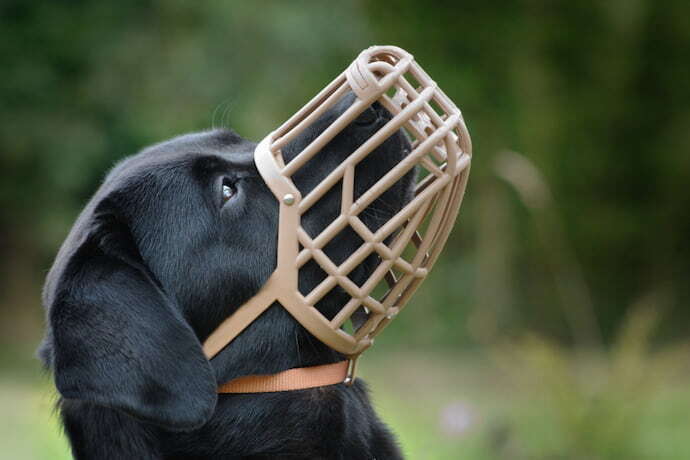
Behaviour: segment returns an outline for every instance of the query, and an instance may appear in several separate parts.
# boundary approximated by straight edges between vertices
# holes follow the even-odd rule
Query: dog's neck
[[[274,304],[244,331],[211,360],[219,385],[240,376],[260,374],[272,374],[288,369],[334,363],[345,359],[343,355],[333,350],[314,337],[289,315],[287,311],[278,304]]]

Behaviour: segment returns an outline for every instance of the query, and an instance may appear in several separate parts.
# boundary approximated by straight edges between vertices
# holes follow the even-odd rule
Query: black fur
[[[281,307],[275,304],[209,363],[202,354],[201,343],[218,324],[258,290],[276,266],[277,202],[254,168],[252,153],[255,145],[226,129],[182,136],[151,147],[117,164],[86,206],[60,250],[45,283],[44,296],[48,325],[39,356],[53,373],[61,397],[59,409],[76,459],[268,458],[377,459],[402,458],[393,437],[373,412],[364,383],[359,379],[353,387],[338,385],[293,392],[216,396],[215,386],[240,375],[273,373],[290,368],[335,362],[344,358],[311,336]],[[378,106],[369,109],[335,139],[293,179],[304,194],[390,117]],[[399,131],[357,167],[356,195],[364,192],[410,149],[404,134]],[[374,230],[407,201],[412,178],[410,174],[360,215],[366,224]],[[314,237],[331,221],[339,209],[340,191],[338,186],[304,216],[304,225]],[[290,159],[352,102],[350,95],[284,150]],[[349,228],[325,248],[330,257],[341,262],[362,242]],[[300,273],[300,289],[307,290],[316,285],[324,275],[315,263],[308,263]],[[334,289],[317,306],[327,316],[334,314],[347,296]],[[358,283],[365,280],[376,260],[373,255],[349,276]],[[236,195],[223,205],[222,184],[234,184]]]

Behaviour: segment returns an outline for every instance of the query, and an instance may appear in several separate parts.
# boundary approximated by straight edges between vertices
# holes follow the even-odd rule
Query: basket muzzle
[[[404,307],[436,261],[454,224],[464,193],[470,169],[471,141],[460,111],[406,51],[393,46],[376,46],[363,51],[349,67],[297,113],[258,144],[254,156],[259,173],[279,203],[277,255],[276,269],[260,290],[217,328],[204,343],[205,356],[212,358],[275,302],[279,303],[307,330],[325,344],[352,359],[372,345],[374,339]],[[385,108],[386,116],[381,125],[308,189],[297,187],[295,179],[309,162],[328,152],[323,148],[372,107]],[[402,132],[409,141],[408,150],[363,191],[358,175],[367,158],[383,144]],[[411,192],[386,219],[373,225],[365,219],[366,213],[386,193],[402,193],[400,187],[407,180]],[[335,190],[338,194],[339,209],[333,209],[333,219],[316,233],[306,225],[306,214]],[[355,233],[360,244],[345,257],[334,259],[326,249],[345,229]],[[352,102],[312,139],[294,146],[302,134],[348,96]],[[335,290],[345,294],[346,299],[337,310],[326,313],[316,306]],[[300,274],[309,264],[318,266],[321,276],[312,287],[300,282]],[[352,273],[366,263],[365,278],[353,282]]]

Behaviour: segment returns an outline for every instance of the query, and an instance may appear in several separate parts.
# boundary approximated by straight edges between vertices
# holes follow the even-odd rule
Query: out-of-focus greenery
[[[646,306],[635,311],[624,323],[609,354],[573,351],[536,337],[506,341],[487,347],[480,353],[459,353],[453,350],[403,349],[387,346],[364,358],[361,372],[373,390],[374,405],[383,419],[397,435],[406,458],[418,460],[554,460],[680,460],[690,458],[690,417],[690,379],[689,346],[675,346],[653,351],[650,339],[655,327],[655,314]],[[54,391],[45,380],[26,375],[21,379],[0,379],[0,403],[5,411],[0,423],[0,444],[8,459],[69,459],[67,441],[61,436],[56,416],[50,412]]]
[[[6,0],[0,4],[0,354],[0,405],[14,414],[0,444],[17,446],[15,458],[57,458],[62,445],[48,420],[49,392],[30,369],[39,366],[30,356],[41,334],[40,284],[56,250],[82,206],[113,162],[149,144],[189,131],[229,125],[246,137],[259,139],[297,109],[370,44],[396,44],[410,51],[463,111],[474,141],[473,170],[460,219],[436,268],[407,309],[380,338],[364,364],[385,417],[399,431],[411,458],[690,458],[687,417],[690,402],[686,344],[690,319],[690,151],[690,3],[683,0],[537,1],[401,1],[187,2],[176,0],[97,2],[47,2]],[[445,351],[390,360],[399,348]]]

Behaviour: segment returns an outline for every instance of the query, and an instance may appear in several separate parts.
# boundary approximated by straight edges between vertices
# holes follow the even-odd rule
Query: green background
[[[690,3],[681,0],[539,1],[309,1],[185,1],[48,2],[4,0],[0,5],[0,402],[0,458],[52,459],[69,456],[51,410],[55,392],[32,355],[42,333],[41,283],[57,249],[79,211],[113,162],[147,145],[185,132],[226,125],[257,141],[297,109],[345,67],[365,46],[392,43],[409,50],[462,110],[474,142],[473,169],[461,215],[438,265],[406,310],[364,358],[363,374],[371,384],[377,408],[398,434],[410,459],[585,459],[690,458],[690,148]]]

